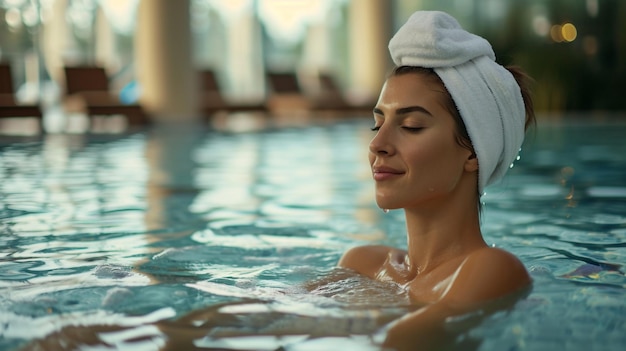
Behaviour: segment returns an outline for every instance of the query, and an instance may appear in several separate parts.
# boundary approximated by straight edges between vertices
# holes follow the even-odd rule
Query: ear
[[[478,169],[478,160],[474,151],[471,151],[470,155],[468,157],[465,162],[464,167],[465,171],[470,172],[476,172]]]

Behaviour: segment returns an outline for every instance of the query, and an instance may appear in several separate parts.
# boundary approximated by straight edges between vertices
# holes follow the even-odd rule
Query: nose
[[[370,153],[377,155],[389,155],[393,154],[394,149],[389,137],[388,132],[382,125],[372,140],[370,141],[369,148]]]

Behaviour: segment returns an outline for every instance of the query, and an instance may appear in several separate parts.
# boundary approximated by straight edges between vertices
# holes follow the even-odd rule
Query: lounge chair
[[[109,81],[104,68],[95,66],[75,66],[73,67],[64,67],[66,82],[64,104],[65,112],[83,113],[90,117],[101,115],[126,115],[129,125],[136,126],[145,125],[149,123],[149,118],[140,104],[124,104],[115,96],[109,90]]]
[[[199,97],[201,105],[200,107],[202,112],[205,116],[210,116],[220,111],[227,112],[267,112],[267,107],[264,103],[245,101],[227,101],[222,94],[217,78],[213,70],[200,70],[199,74],[200,92]]]
[[[362,113],[366,113],[370,114],[376,102],[376,101],[367,100],[357,103],[348,100],[334,79],[333,76],[327,73],[320,73],[318,77],[320,94],[317,96],[314,108],[318,110],[330,110],[339,112]]]
[[[39,105],[29,105],[17,104],[14,93],[13,80],[10,64],[5,63],[0,63],[0,118],[30,117],[39,119],[40,129],[42,126],[42,112]]]
[[[301,88],[297,75],[292,72],[266,72],[269,93],[268,100],[268,106],[272,111],[279,112],[290,112],[296,110],[303,110],[310,111],[313,107],[313,103]]]
[[[331,75],[323,73],[311,80],[317,79],[316,84],[317,88],[315,94],[307,93],[301,88],[296,73],[267,73],[268,80],[271,93],[270,96],[270,103],[274,99],[286,99],[286,97],[300,100],[300,105],[311,111],[317,112],[344,113],[370,113],[375,103],[376,102],[367,101],[358,104],[350,102],[345,96]]]

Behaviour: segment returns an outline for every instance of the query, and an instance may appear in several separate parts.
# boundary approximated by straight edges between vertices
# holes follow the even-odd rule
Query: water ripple
[[[363,333],[373,331],[383,319],[404,314],[406,310],[386,311],[380,305],[399,307],[406,299],[402,292],[353,277],[335,277],[337,260],[348,247],[364,244],[406,245],[404,218],[399,210],[385,215],[375,207],[370,173],[366,158],[370,122],[355,121],[324,126],[238,134],[196,130],[153,130],[132,135],[112,136],[47,135],[40,142],[10,144],[0,150],[0,348],[11,349],[36,337],[52,336],[40,342],[62,340],[63,330],[128,347],[160,346],[169,339],[153,326],[203,333],[194,341],[209,346],[223,345],[206,330],[184,322],[186,317],[219,316],[217,322],[233,321],[231,332],[239,333],[260,328],[277,333],[287,330],[328,333],[319,339],[293,339],[288,349],[328,349],[328,345],[372,346],[371,340],[329,339],[331,334],[345,334],[350,323]],[[495,315],[470,331],[481,341],[480,350],[553,349],[571,343],[571,349],[591,349],[599,345],[624,345],[623,327],[626,253],[626,161],[625,126],[567,126],[540,128],[534,141],[529,139],[515,168],[484,196],[483,232],[487,242],[518,254],[534,279],[533,292],[505,315]],[[244,343],[243,338],[230,338],[227,342]],[[263,342],[276,344],[275,335]],[[210,319],[194,321],[210,324]]]

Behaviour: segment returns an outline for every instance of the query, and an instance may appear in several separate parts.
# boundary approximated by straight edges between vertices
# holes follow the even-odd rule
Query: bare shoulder
[[[383,266],[391,253],[397,250],[391,247],[379,245],[368,245],[366,246],[362,246],[354,247],[345,252],[337,265],[340,267],[351,269],[373,279]]]
[[[522,289],[531,283],[531,279],[522,262],[514,255],[502,249],[488,247],[472,252],[459,267],[444,297],[448,300],[463,304],[471,304],[484,302],[506,296]]]

